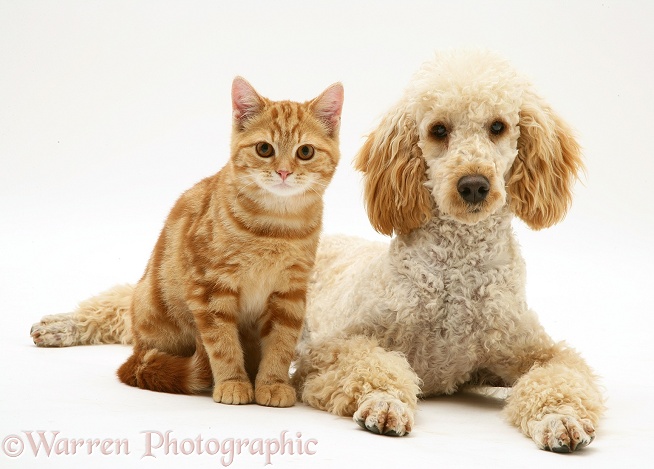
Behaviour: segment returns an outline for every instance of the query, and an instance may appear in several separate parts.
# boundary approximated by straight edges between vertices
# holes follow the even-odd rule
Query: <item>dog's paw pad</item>
[[[595,432],[593,424],[588,419],[578,419],[570,415],[556,414],[548,414],[542,420],[534,422],[530,424],[532,438],[541,449],[549,450],[558,453],[570,453],[581,449],[589,445],[595,439]]]
[[[355,413],[353,417],[356,423],[363,428],[373,433],[389,436],[403,436],[411,432],[413,424],[413,413],[409,406],[397,399],[390,397],[386,398],[381,396],[368,399],[363,402]]]

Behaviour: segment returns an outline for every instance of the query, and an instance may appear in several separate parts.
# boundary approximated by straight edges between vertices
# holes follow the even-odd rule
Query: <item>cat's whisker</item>
[[[311,185],[318,185],[323,187],[326,188],[328,187],[328,184],[323,183],[316,181],[312,181]]]
[[[310,190],[315,193],[318,197],[322,197],[322,194],[317,191],[316,189],[311,186],[309,186],[309,190]]]
[[[256,183],[253,181],[241,187],[238,192],[235,198],[237,200],[245,189],[250,186]]]

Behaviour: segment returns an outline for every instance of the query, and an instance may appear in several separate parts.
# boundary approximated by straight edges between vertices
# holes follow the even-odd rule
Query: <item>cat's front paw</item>
[[[227,404],[247,404],[252,402],[254,398],[253,388],[251,383],[248,381],[226,381],[215,385],[213,393],[213,398],[215,402]]]
[[[75,322],[69,314],[55,315],[45,316],[39,323],[35,323],[32,327],[30,333],[34,343],[40,347],[63,347],[76,345],[78,342],[78,336]]]
[[[529,424],[530,432],[533,440],[535,441],[539,448],[559,453],[569,453],[582,448],[590,444],[595,439],[595,430],[593,425],[588,419],[578,419],[572,416],[560,414],[548,414],[542,420],[534,421]]]
[[[268,385],[261,384],[256,386],[255,397],[257,404],[265,406],[278,407],[289,407],[294,405],[297,399],[295,389],[290,385],[282,383],[277,383]]]
[[[363,428],[373,433],[391,436],[403,436],[411,432],[413,424],[413,411],[408,405],[398,399],[394,398],[383,393],[376,395],[372,395],[361,403],[353,416],[356,423]]]

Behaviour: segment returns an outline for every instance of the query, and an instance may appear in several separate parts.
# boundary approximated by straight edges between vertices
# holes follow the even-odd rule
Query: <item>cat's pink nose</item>
[[[291,173],[290,171],[282,170],[277,170],[277,172],[280,176],[283,182],[284,182]]]

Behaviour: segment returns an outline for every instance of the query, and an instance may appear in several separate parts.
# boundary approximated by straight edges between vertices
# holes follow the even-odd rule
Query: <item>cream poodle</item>
[[[356,157],[356,166],[364,175],[366,205],[371,222],[379,232],[395,236],[389,245],[346,237],[327,237],[321,242],[307,304],[307,320],[298,351],[294,380],[306,404],[341,415],[351,415],[360,426],[375,433],[400,436],[411,432],[419,397],[452,393],[466,385],[512,387],[505,407],[506,416],[541,448],[559,452],[571,452],[591,443],[604,403],[593,372],[573,349],[551,340],[525,302],[525,268],[511,225],[514,214],[537,230],[561,221],[571,201],[571,189],[582,166],[577,145],[567,125],[535,93],[529,83],[503,60],[484,52],[441,53],[417,72],[399,103],[387,113]],[[120,286],[86,301],[73,313],[49,316],[33,326],[32,337],[39,346],[63,346],[98,343],[131,343],[129,311],[133,287]]]
[[[579,148],[568,127],[534,91],[528,81],[503,60],[486,52],[440,53],[417,72],[399,102],[384,117],[358,153],[355,165],[363,173],[366,208],[374,228],[385,235],[396,234],[389,245],[345,237],[325,238],[321,244],[308,300],[307,319],[299,350],[295,379],[305,403],[341,415],[353,415],[356,423],[377,434],[404,435],[412,429],[418,397],[453,393],[466,384],[511,387],[505,408],[506,416],[541,448],[568,453],[591,443],[604,403],[594,375],[582,358],[565,344],[552,342],[525,301],[525,266],[511,226],[514,213],[535,230],[547,227],[563,219],[571,200],[571,189],[582,166]]]

